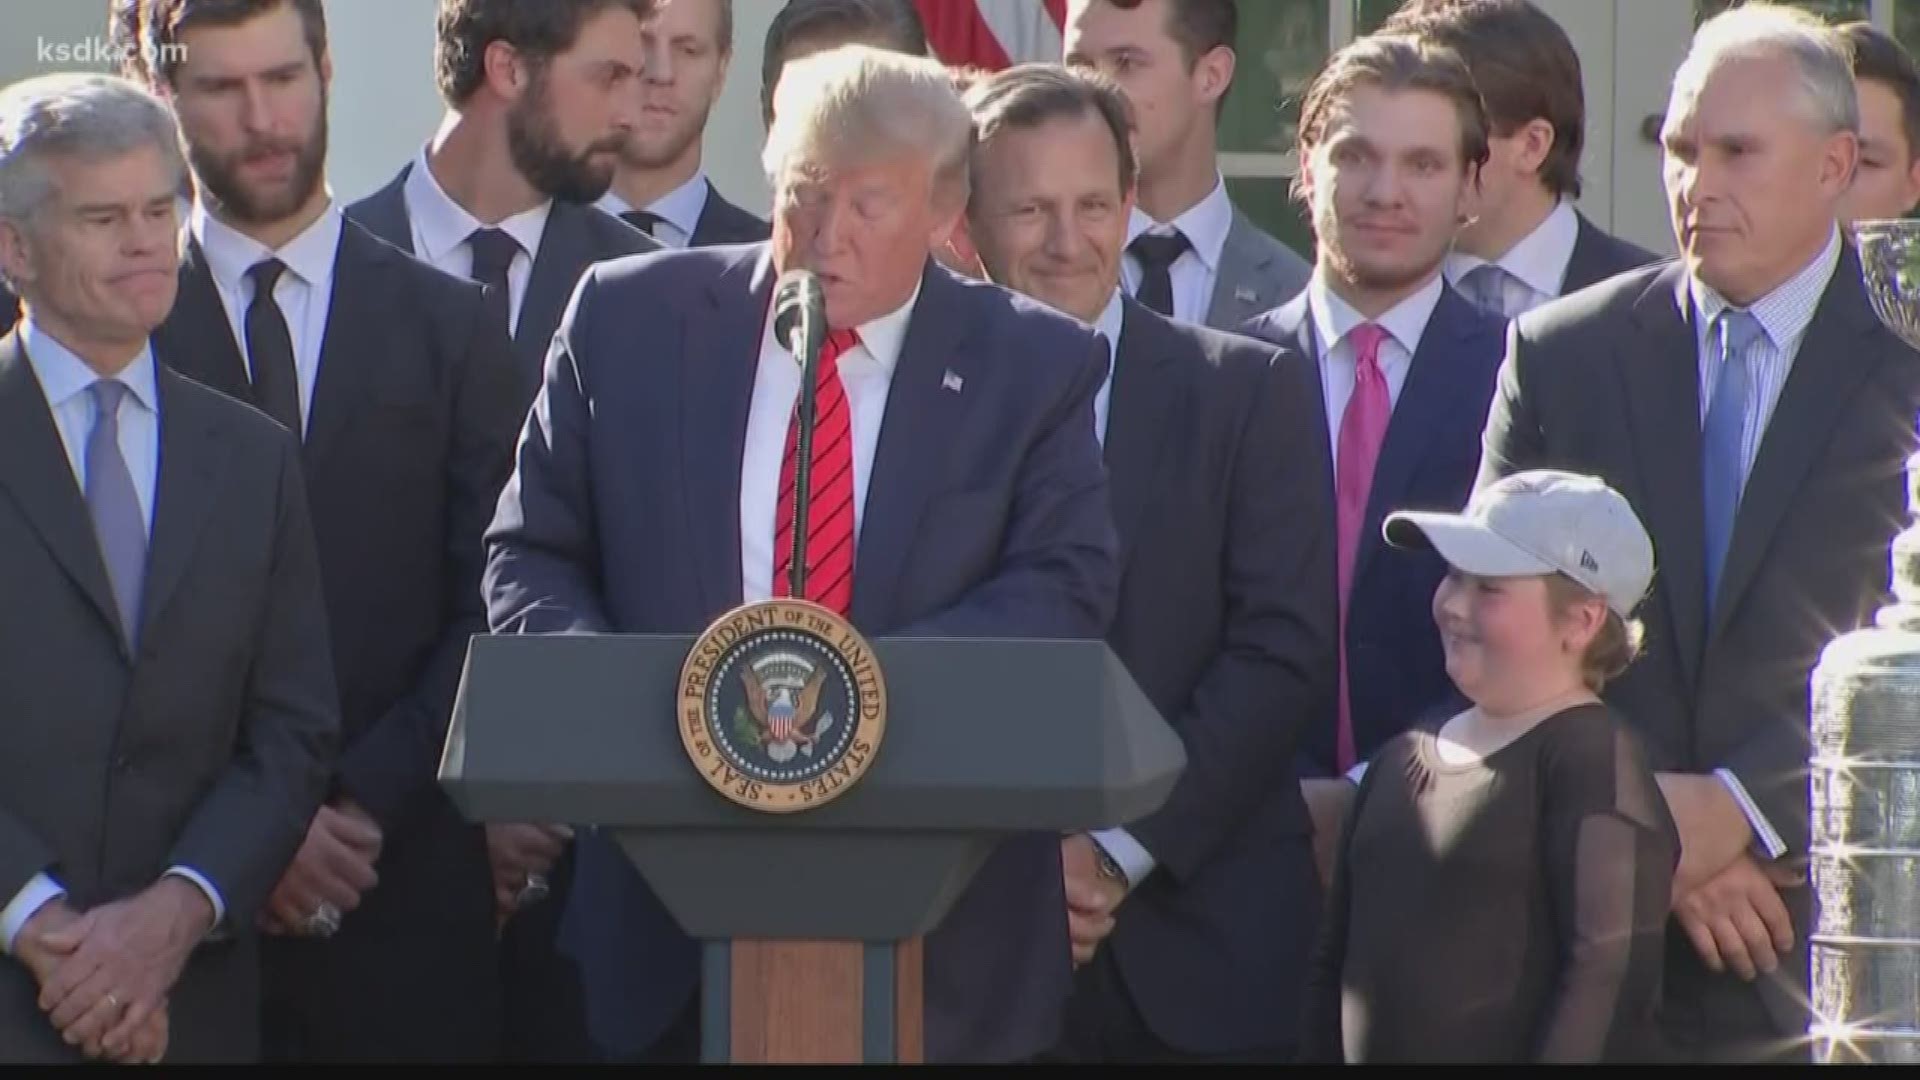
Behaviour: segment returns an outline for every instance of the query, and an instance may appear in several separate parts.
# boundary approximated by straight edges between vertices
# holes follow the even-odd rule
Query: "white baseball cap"
[[[1627,500],[1600,479],[1551,469],[1515,473],[1475,493],[1462,514],[1406,511],[1389,514],[1382,529],[1388,543],[1405,548],[1431,548],[1456,569],[1485,578],[1562,573],[1605,599],[1611,610],[1628,619],[1650,588],[1654,570],[1653,543]]]

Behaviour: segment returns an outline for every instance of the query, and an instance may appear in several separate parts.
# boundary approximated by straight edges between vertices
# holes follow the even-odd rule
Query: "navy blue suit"
[[[695,633],[743,600],[738,503],[745,430],[773,276],[766,244],[663,252],[602,263],[587,271],[562,323],[490,537],[485,587],[495,632]],[[1105,474],[1090,422],[1092,399],[1107,370],[1106,346],[1087,328],[992,285],[963,281],[929,261],[890,389],[859,535],[851,619],[865,634],[1100,638],[1114,610],[1118,571]],[[990,858],[925,945],[926,1046],[931,1061],[1007,1061],[1038,1054],[1056,1040],[1071,977],[1057,834],[1010,840]],[[696,988],[697,954],[617,850],[593,835],[583,835],[561,941],[580,962],[596,1037],[611,1057],[638,1054],[683,1010]]]
[[[1447,569],[1436,553],[1389,550],[1380,536],[1384,515],[1400,509],[1460,510],[1466,503],[1479,468],[1481,438],[1504,348],[1505,320],[1481,311],[1445,284],[1419,343],[1381,448],[1360,533],[1345,629],[1352,724],[1357,755],[1363,761],[1422,714],[1458,694],[1445,672],[1444,655],[1431,615],[1432,596]],[[1253,319],[1242,329],[1282,347],[1277,363],[1305,366],[1317,393],[1321,387],[1318,343],[1305,291],[1289,303]],[[1329,776],[1335,774],[1337,714],[1331,706],[1301,737],[1302,776]],[[1333,479],[1327,419],[1320,407],[1316,463],[1331,495]],[[1331,554],[1324,569],[1330,581],[1336,576]]]
[[[1324,714],[1334,688],[1335,587],[1324,567],[1333,559],[1334,510],[1321,469],[1303,460],[1321,435],[1319,382],[1297,365],[1273,364],[1274,349],[1263,342],[1172,321],[1126,299],[1105,444],[1123,567],[1119,608],[1107,640],[1187,748],[1188,766],[1163,807],[1126,827],[1158,865],[1120,906],[1112,936],[1078,976],[1063,1059],[1120,1061],[1218,1058],[1288,1060],[1320,904],[1309,822],[1293,767],[1296,737],[1309,720]]]

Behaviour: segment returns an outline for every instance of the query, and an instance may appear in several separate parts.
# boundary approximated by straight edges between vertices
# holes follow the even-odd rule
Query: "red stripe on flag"
[[[996,71],[1010,66],[1010,60],[1004,48],[980,14],[974,0],[914,0],[925,28],[930,48],[941,62],[955,66],[971,65]],[[1060,2],[1064,12],[1064,0]]]

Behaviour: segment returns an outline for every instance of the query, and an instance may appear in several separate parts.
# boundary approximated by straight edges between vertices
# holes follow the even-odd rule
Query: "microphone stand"
[[[809,319],[802,319],[793,336],[800,348],[795,352],[800,364],[802,384],[796,405],[797,431],[794,479],[794,501],[789,573],[789,596],[797,600],[804,600],[807,575],[807,549],[810,502],[811,461],[816,415],[816,373],[825,336]]]

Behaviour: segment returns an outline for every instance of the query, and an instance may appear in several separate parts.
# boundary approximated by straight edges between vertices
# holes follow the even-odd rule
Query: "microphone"
[[[788,347],[805,372],[817,357],[827,334],[824,289],[817,275],[805,269],[795,269],[782,274],[778,281],[774,298],[774,325],[776,340]]]
[[[800,393],[795,407],[797,429],[788,595],[795,599],[805,599],[810,503],[811,463],[816,411],[816,384],[819,359],[827,334],[826,301],[823,287],[817,275],[805,269],[793,269],[781,275],[773,297],[775,339],[788,346],[801,370]]]

